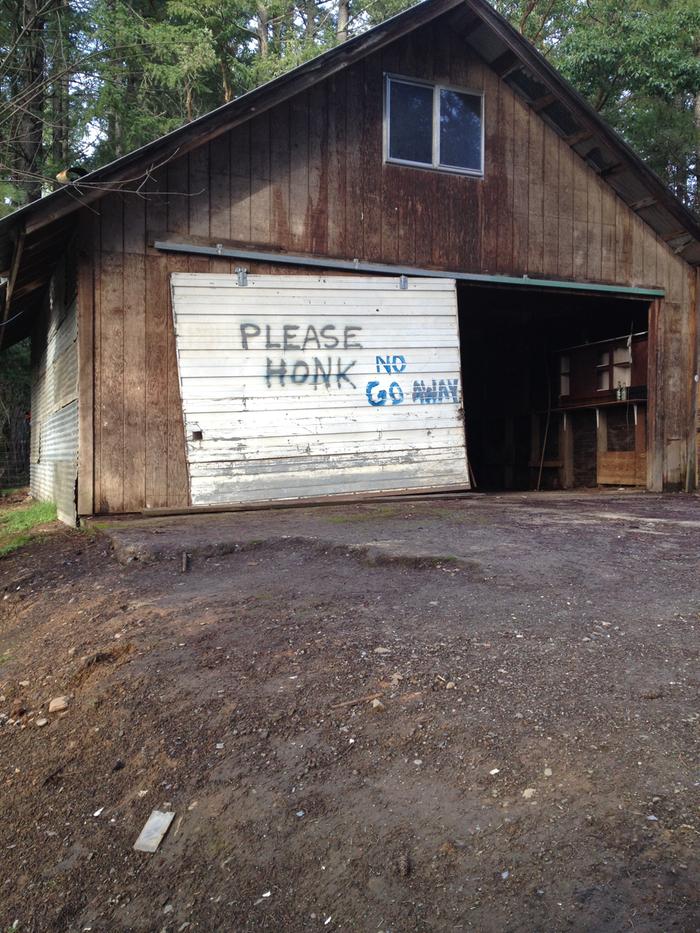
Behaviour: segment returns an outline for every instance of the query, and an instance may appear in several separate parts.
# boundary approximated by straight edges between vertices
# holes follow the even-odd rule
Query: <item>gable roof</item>
[[[184,154],[299,93],[451,10],[454,28],[462,34],[467,44],[572,147],[669,246],[691,264],[700,264],[700,222],[572,86],[485,0],[425,0],[413,7],[201,117],[22,208],[0,220],[0,275],[6,277],[0,323],[13,319],[9,326],[0,326],[0,348],[28,333],[25,311],[36,305],[51,274],[51,266],[65,243],[69,216],[85,205],[126,184],[137,182],[165,160]]]

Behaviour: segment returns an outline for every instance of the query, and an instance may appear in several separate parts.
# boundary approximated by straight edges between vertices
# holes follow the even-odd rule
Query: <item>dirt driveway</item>
[[[161,520],[88,533],[59,531],[0,562],[0,930],[35,931],[427,931],[697,931],[700,927],[700,788],[699,755],[700,498],[611,494],[489,497]],[[156,854],[134,852],[133,844],[153,808],[176,813]],[[67,711],[48,714],[50,699],[67,696]]]

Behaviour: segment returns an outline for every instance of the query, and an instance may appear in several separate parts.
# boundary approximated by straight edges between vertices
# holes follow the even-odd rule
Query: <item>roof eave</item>
[[[690,239],[673,250],[692,265],[700,264],[700,221],[668,188],[662,180],[637,154],[625,141],[595,110],[585,98],[500,14],[485,0],[468,0],[470,7],[516,58],[539,79],[556,100],[564,104],[582,127],[581,139],[566,139],[580,157],[584,159],[649,226],[655,227],[646,213],[658,205],[676,220],[682,229],[673,233],[679,244],[685,234]],[[648,199],[643,206],[636,206],[625,199],[620,190],[620,171],[621,167],[635,176],[648,193]],[[601,139],[614,154],[614,158],[609,165],[597,166],[586,157],[594,146],[585,144],[589,140]],[[540,113],[546,117],[544,110],[546,103],[542,98]],[[657,230],[664,240],[669,241],[673,237],[663,235]],[[512,75],[517,68],[513,68],[507,74]]]

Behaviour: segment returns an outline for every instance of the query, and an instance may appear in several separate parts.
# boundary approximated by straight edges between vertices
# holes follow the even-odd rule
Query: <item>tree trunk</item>
[[[258,28],[259,50],[261,58],[267,58],[269,54],[269,18],[268,11],[262,3],[258,5]]]
[[[306,0],[305,7],[306,20],[305,29],[306,37],[309,39],[313,39],[316,31],[316,16],[318,12],[318,8],[315,0]]]
[[[50,108],[50,137],[51,175],[68,167],[70,158],[69,119],[70,108],[69,87],[69,52],[71,40],[70,33],[65,28],[61,16],[52,16],[47,23],[45,44],[50,51],[46,67],[47,74],[50,78],[50,98],[47,102]],[[64,0],[54,0],[54,4],[58,9]]]
[[[15,103],[19,113],[17,136],[18,140],[17,155],[14,166],[18,181],[25,193],[28,201],[36,200],[41,197],[42,191],[44,106],[46,101],[44,34],[46,23],[45,17],[39,14],[38,0],[22,0],[20,29],[28,26],[20,58],[21,73],[20,82],[21,90]]]
[[[230,102],[233,98],[234,94],[229,71],[226,63],[221,59],[219,63],[221,72],[223,96],[224,103]]]
[[[194,118],[194,107],[193,86],[188,80],[185,87],[185,105],[187,121],[191,123]]]
[[[339,0],[338,6],[337,23],[337,38],[339,42],[345,41],[348,37],[349,11],[349,0]]]
[[[69,90],[69,81],[68,74],[61,74],[54,82],[52,93],[52,129],[51,154],[55,169],[59,170],[68,167],[69,157],[69,128],[68,124]],[[56,70],[60,70],[64,66],[63,62],[59,62]]]

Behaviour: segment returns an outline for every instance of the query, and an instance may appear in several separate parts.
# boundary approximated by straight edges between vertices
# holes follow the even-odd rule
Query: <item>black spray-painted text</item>
[[[275,349],[304,351],[308,349],[322,350],[343,349],[361,349],[362,345],[356,338],[363,328],[356,325],[348,325],[340,328],[333,324],[327,324],[322,326],[286,324],[281,326],[263,325],[252,323],[242,323],[240,327],[241,341],[243,349]]]
[[[334,358],[329,356],[324,358],[314,357],[309,361],[304,360],[288,361],[281,359],[277,361],[268,357],[266,363],[266,383],[269,388],[274,384],[284,386],[286,379],[289,383],[297,385],[309,384],[315,387],[322,385],[329,387],[333,385],[340,389],[345,381],[354,389],[355,384],[347,373],[355,366],[356,361],[347,362],[338,357]]]

